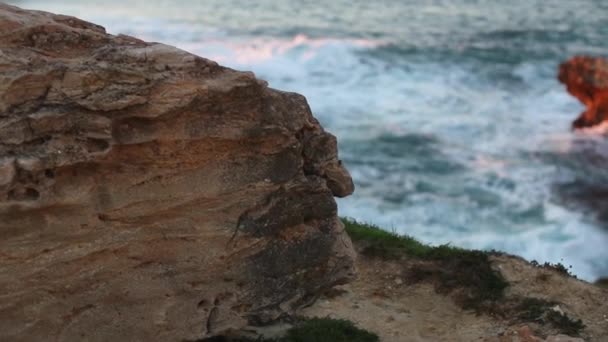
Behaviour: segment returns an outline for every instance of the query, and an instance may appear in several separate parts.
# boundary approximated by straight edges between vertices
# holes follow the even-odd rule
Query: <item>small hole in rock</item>
[[[28,142],[29,144],[34,145],[41,145],[51,140],[53,138],[50,136],[44,136],[32,140]]]
[[[35,200],[39,198],[40,197],[40,193],[35,189],[31,188],[27,188],[25,192],[25,195],[26,199],[31,200]]]
[[[110,146],[109,142],[105,140],[101,139],[97,139],[89,138],[86,142],[86,148],[89,153],[102,152],[107,150]]]
[[[50,169],[46,169],[44,173],[47,178],[51,178],[51,179],[55,177],[55,175],[54,171]]]
[[[205,299],[204,299],[200,301],[197,306],[198,308],[202,308],[208,306],[209,304],[209,302]]]
[[[25,201],[31,201],[36,200],[40,197],[40,193],[35,189],[31,188],[22,188],[18,189],[14,189],[12,190],[8,193],[8,200]]]

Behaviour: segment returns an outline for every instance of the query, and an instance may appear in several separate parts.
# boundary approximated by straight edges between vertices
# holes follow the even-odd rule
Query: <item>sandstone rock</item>
[[[585,342],[584,339],[580,338],[572,337],[567,335],[559,334],[561,335],[556,335],[547,337],[546,342]]]
[[[517,330],[517,337],[518,335],[520,341],[523,342],[542,342],[542,339],[534,335],[532,331],[528,325],[521,327]]]
[[[314,120],[304,96],[273,90],[251,73],[235,71],[172,47],[128,37],[107,35],[102,27],[71,17],[24,10],[0,3],[0,318],[0,340],[178,341],[199,339],[230,329],[265,323],[290,313],[315,299],[320,291],[353,278],[353,249],[336,215],[337,208],[333,196],[345,196],[353,192],[352,180],[337,158],[336,140]]]
[[[587,108],[573,123],[573,128],[580,128],[589,127],[603,123],[608,117],[608,60],[604,58],[581,56],[576,56],[560,65],[558,79],[566,85],[568,91],[582,102]]]

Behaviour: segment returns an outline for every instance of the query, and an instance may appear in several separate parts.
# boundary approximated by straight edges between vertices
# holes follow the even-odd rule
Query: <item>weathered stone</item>
[[[526,325],[517,329],[517,337],[518,335],[520,341],[523,342],[542,342],[542,338],[535,336],[533,332],[530,328],[530,327]]]
[[[0,186],[6,186],[10,185],[13,181],[15,177],[16,173],[14,162],[14,158],[4,158],[0,160]]]
[[[577,56],[560,65],[558,79],[566,85],[568,91],[583,103],[587,108],[573,123],[573,128],[581,128],[594,126],[602,123],[608,119],[608,59],[597,57]]]
[[[559,334],[561,335],[548,336],[546,340],[546,342],[585,342],[585,340],[581,338],[573,337],[567,335]]]
[[[333,196],[345,196],[353,192],[352,180],[337,158],[336,140],[313,118],[304,96],[273,90],[251,73],[235,71],[167,45],[144,42],[133,37],[107,35],[102,27],[70,17],[20,9],[0,3],[0,318],[0,340],[178,341],[195,340],[251,324],[262,324],[289,314],[315,299],[322,290],[353,278],[353,249],[336,215],[337,208]]]

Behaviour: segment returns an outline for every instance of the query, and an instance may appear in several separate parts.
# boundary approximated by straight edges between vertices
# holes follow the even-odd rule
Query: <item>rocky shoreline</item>
[[[0,263],[0,339],[14,341],[51,340],[72,341],[142,340],[163,341],[277,338],[302,322],[318,316],[346,320],[370,333],[360,332],[346,321],[322,329],[344,330],[385,341],[602,341],[608,339],[608,289],[575,279],[555,265],[534,265],[516,257],[494,252],[469,251],[447,246],[432,247],[366,225],[338,218],[335,197],[349,196],[354,190],[353,182],[338,157],[336,138],[321,127],[302,95],[275,90],[251,73],[236,71],[170,46],[145,42],[134,37],[108,35],[103,27],[74,18],[0,4]],[[590,87],[578,81],[576,70],[588,70],[589,61],[576,59],[560,70],[560,79],[589,108],[574,124],[575,128],[603,122],[605,113],[603,82]]]

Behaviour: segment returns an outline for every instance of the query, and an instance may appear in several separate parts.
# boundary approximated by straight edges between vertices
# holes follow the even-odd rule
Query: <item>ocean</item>
[[[274,88],[305,94],[313,111],[324,127],[338,137],[341,156],[357,184],[354,195],[338,201],[340,214],[412,236],[426,243],[501,250],[541,262],[564,263],[580,278],[592,281],[608,274],[608,140],[594,132],[571,132],[570,124],[584,108],[556,81],[557,65],[574,54],[608,55],[608,0],[377,0],[297,0],[156,0],[27,0],[7,2],[26,8],[73,15],[102,25],[112,34],[122,33],[173,45],[239,70],[252,70]]]

